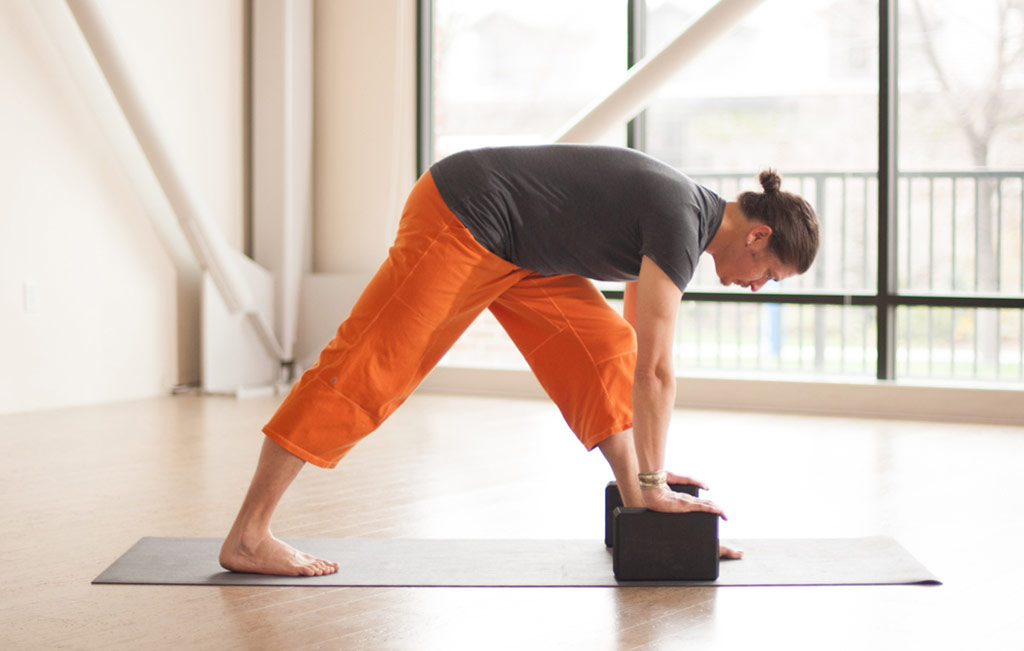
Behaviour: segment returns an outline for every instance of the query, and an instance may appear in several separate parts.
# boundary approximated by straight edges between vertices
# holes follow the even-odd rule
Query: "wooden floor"
[[[697,411],[677,412],[670,443],[670,468],[705,479],[731,519],[722,526],[722,538],[894,536],[945,583],[941,586],[722,588],[401,589],[94,586],[89,582],[141,536],[222,536],[251,477],[261,438],[259,430],[278,400],[180,396],[121,404],[0,417],[0,577],[0,649],[595,649],[752,649],[778,645],[790,649],[1024,649],[1024,428]],[[306,468],[280,508],[275,532],[285,537],[601,538],[603,485],[611,476],[598,453],[585,454],[548,403],[419,394],[334,471]]]

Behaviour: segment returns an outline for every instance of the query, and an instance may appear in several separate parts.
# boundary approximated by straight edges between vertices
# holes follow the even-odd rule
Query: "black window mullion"
[[[895,253],[896,235],[895,231],[897,198],[897,47],[896,0],[879,0],[879,82],[878,147],[878,208],[877,339],[877,362],[876,377],[881,380],[895,379],[895,317],[896,275]]]
[[[417,177],[425,172],[431,166],[433,158],[433,0],[417,0],[417,65],[416,85],[417,96],[416,173]]]
[[[627,65],[630,69],[646,55],[646,15],[647,9],[645,0],[628,0],[628,10]],[[646,111],[642,111],[627,124],[627,147],[642,151],[646,149],[645,127],[646,121]]]

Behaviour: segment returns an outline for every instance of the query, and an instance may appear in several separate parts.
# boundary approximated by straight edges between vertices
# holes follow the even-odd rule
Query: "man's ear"
[[[771,235],[773,231],[771,227],[765,224],[758,224],[751,229],[747,234],[745,242],[747,246],[749,246],[758,241],[765,240]]]

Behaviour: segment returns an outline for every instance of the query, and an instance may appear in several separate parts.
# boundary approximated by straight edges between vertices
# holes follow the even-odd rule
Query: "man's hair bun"
[[[781,183],[781,176],[773,169],[768,169],[761,172],[759,176],[759,181],[765,193],[771,193],[779,190]]]

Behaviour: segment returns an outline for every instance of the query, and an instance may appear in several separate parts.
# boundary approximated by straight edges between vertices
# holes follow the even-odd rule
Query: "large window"
[[[664,86],[639,118],[611,142],[638,147],[675,166],[732,200],[740,190],[756,189],[756,172],[769,165],[783,172],[783,188],[799,192],[816,206],[823,226],[823,248],[809,273],[753,294],[720,288],[710,258],[702,262],[680,309],[676,362],[682,372],[772,373],[892,378],[910,377],[1021,381],[1024,371],[1024,6],[1014,1],[896,0],[766,0]],[[711,6],[714,0],[638,0],[495,3],[478,0],[424,0],[424,53],[432,59],[422,103],[422,165],[459,149],[487,144],[544,142],[620,77],[630,60],[659,49]],[[522,361],[492,320],[484,316],[445,360],[448,364],[522,367]],[[601,283],[614,303],[619,287]]]

